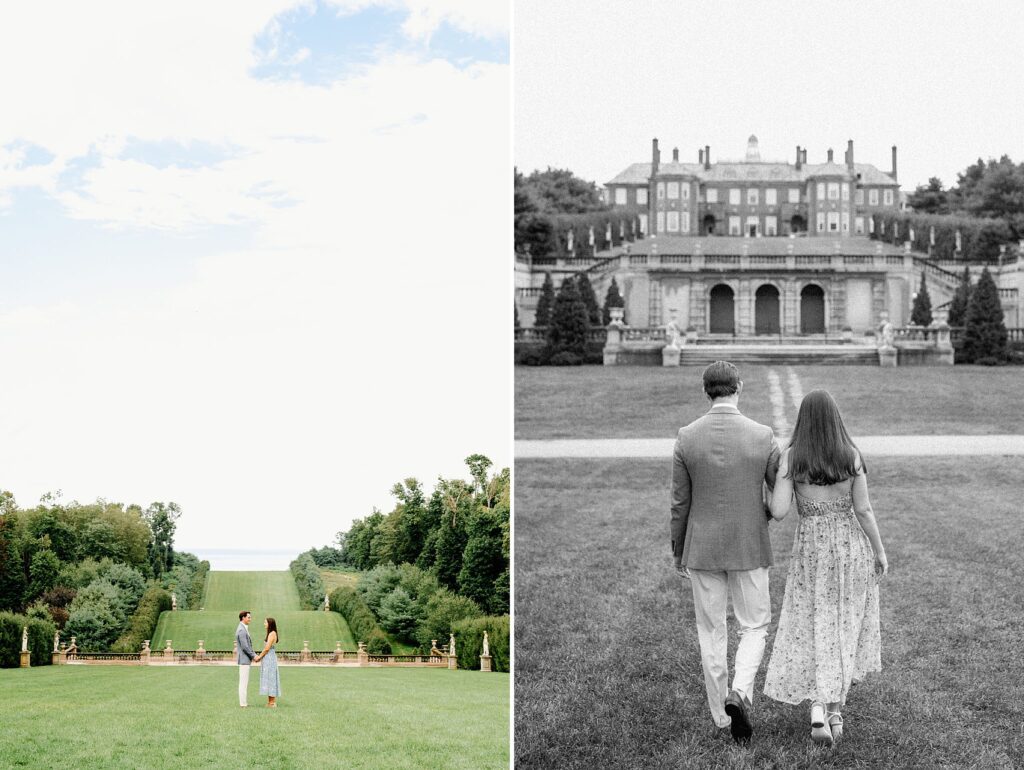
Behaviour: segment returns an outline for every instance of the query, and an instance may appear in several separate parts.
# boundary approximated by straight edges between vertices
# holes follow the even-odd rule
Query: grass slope
[[[336,612],[301,612],[297,590],[291,573],[286,571],[267,572],[211,571],[208,576],[202,611],[162,612],[152,642],[153,649],[162,649],[170,638],[176,649],[195,649],[201,638],[207,650],[232,648],[239,611],[246,609],[254,613],[250,631],[255,647],[264,636],[263,619],[269,615],[277,620],[280,637],[279,650],[302,650],[304,640],[309,642],[312,650],[333,650],[339,640],[343,649],[354,650],[356,643],[344,619]]]
[[[320,573],[328,593],[340,587],[347,587],[354,588],[359,580],[360,573],[357,571],[321,568]]]
[[[785,366],[741,365],[740,372],[744,385],[739,407],[749,417],[765,424],[773,423],[768,374],[773,368],[785,390],[785,413],[791,427],[797,418],[788,383],[790,370],[796,374],[804,393],[821,387],[835,396],[852,435],[909,434],[977,434],[1024,433],[1024,411],[1019,408],[1017,396],[1024,373],[1019,367],[979,367],[971,366],[895,368],[840,366]],[[584,367],[515,367],[515,435],[516,439],[670,437],[709,408],[701,389],[702,367]]]
[[[810,745],[806,708],[777,704],[759,695],[754,704],[755,740],[748,750],[713,730],[707,708],[689,588],[672,570],[668,539],[669,462],[625,460],[517,461],[515,499],[516,670],[516,766],[525,768],[654,767],[744,768],[885,767],[1024,767],[1024,674],[1020,665],[1019,630],[1024,619],[1024,535],[1020,513],[1021,465],[1017,458],[890,459],[873,462],[868,456],[872,497],[892,570],[881,591],[883,672],[852,688],[846,708],[846,738],[833,752]],[[755,691],[760,694],[783,595],[786,568],[797,519],[793,514],[771,529],[775,563],[770,582],[774,620]],[[730,663],[737,643],[733,621],[730,636]]]
[[[255,675],[250,682],[250,709],[237,708],[237,670],[232,667],[170,669],[69,666],[0,670],[0,767],[149,768],[310,768],[343,767],[357,770],[383,768],[507,768],[509,764],[509,675],[461,671],[400,669],[282,669],[281,705],[275,711],[262,708]],[[53,724],[56,713],[64,727]]]

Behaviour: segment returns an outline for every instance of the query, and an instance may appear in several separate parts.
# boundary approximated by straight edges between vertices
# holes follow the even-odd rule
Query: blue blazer
[[[238,659],[237,661],[239,665],[250,665],[256,654],[254,653],[247,627],[244,623],[240,622],[236,631],[236,640],[238,644]]]

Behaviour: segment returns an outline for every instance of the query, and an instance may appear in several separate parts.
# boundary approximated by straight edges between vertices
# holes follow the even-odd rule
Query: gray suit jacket
[[[249,633],[245,624],[240,621],[236,632],[236,640],[238,644],[238,659],[237,661],[239,665],[250,665],[256,654],[253,650]]]
[[[704,416],[679,430],[674,450],[671,513],[671,531],[673,555],[681,558],[685,567],[700,570],[744,570],[770,566],[773,560],[763,499],[763,482],[773,489],[779,461],[779,447],[771,428],[744,417],[735,406],[721,404],[715,406]]]

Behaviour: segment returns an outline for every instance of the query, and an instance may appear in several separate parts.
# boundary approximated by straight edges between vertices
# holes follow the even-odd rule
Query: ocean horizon
[[[201,560],[209,561],[211,570],[220,571],[275,571],[288,570],[290,564],[302,551],[295,549],[243,549],[221,548],[192,548],[183,545],[178,550],[196,555]]]

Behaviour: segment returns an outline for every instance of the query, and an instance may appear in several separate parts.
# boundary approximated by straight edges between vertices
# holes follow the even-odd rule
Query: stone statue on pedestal
[[[325,612],[330,611],[330,606],[329,595],[325,595],[325,603],[324,608]]]
[[[59,632],[55,632],[54,639],[54,643],[53,652],[55,653],[59,652],[59,636],[60,636]]]
[[[27,626],[23,627],[22,641],[22,645],[21,652],[28,652],[28,630]]]
[[[450,639],[448,649],[448,653],[451,657],[456,655],[455,641],[454,638],[454,634],[450,634]]]
[[[489,647],[488,632],[485,630],[483,640],[482,654],[485,656],[489,656]]]
[[[177,608],[176,593],[172,592],[171,596],[172,604],[172,611],[176,611]]]

